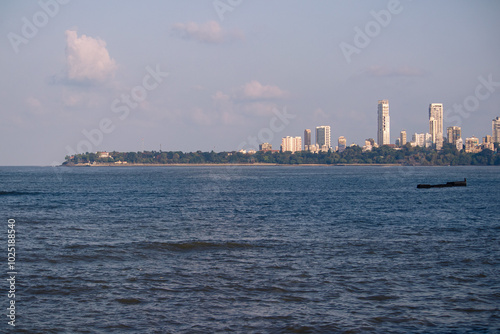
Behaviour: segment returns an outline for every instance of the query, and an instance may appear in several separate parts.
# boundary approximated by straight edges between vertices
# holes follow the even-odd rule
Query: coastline
[[[218,164],[202,163],[197,164],[195,163],[188,163],[166,164],[151,164],[133,163],[125,164],[103,163],[97,163],[95,164],[84,164],[62,165],[59,167],[79,167],[77,168],[86,167],[228,167],[226,166],[235,167],[241,167],[252,166],[256,167],[271,166],[294,167],[319,167],[317,166],[326,167],[351,166],[378,166],[382,167],[397,166],[404,166],[401,164],[287,164],[265,163],[222,163]]]
[[[444,166],[467,165],[500,165],[500,152],[488,150],[475,153],[459,151],[449,143],[445,148],[439,151],[429,148],[412,147],[408,145],[397,150],[390,147],[375,148],[371,151],[363,152],[362,148],[355,146],[348,147],[342,152],[333,152],[317,154],[309,152],[302,152],[295,154],[266,151],[259,151],[253,154],[237,152],[178,152],[174,151],[164,152],[149,151],[137,152],[102,152],[78,154],[65,157],[64,166],[111,167],[125,166],[136,167],[140,166],[144,167],[159,166],[157,167],[202,166],[208,167],[217,166],[366,166]]]

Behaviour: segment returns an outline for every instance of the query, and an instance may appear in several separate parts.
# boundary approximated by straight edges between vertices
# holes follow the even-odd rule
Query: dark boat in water
[[[444,184],[438,184],[434,185],[426,184],[419,184],[418,183],[417,188],[440,188],[449,187],[466,186],[467,184],[466,179],[465,177],[463,181],[458,181],[448,182]]]

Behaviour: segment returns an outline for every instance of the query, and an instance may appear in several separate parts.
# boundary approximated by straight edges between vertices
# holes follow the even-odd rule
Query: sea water
[[[80,168],[0,167],[0,196],[4,249],[0,305],[4,312],[1,329],[14,329],[8,322],[7,226],[9,218],[15,220],[16,255],[15,330],[22,333],[203,333],[226,332],[244,333],[475,332],[500,332],[500,169],[496,167],[424,167],[300,166],[245,167],[239,166],[194,167],[102,167]],[[417,189],[417,183],[441,183],[467,179],[468,187]]]

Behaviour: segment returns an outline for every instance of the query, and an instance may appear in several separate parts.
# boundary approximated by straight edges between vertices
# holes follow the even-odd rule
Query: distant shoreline
[[[367,151],[358,146],[351,146],[340,152],[324,152],[314,153],[306,151],[297,152],[257,151],[253,153],[231,152],[182,152],[178,151],[160,152],[154,151],[132,152],[102,152],[78,154],[66,156],[63,165],[70,166],[107,166],[111,167],[122,166],[160,166],[164,167],[185,166],[334,166],[444,166],[467,165],[500,165],[500,146],[496,147],[494,151],[487,149],[474,153],[463,150],[459,151],[452,145],[447,143],[441,151],[430,148],[412,147],[408,145],[396,149],[388,146],[384,146]]]
[[[66,164],[60,166],[65,167],[79,167],[77,168],[86,167],[224,167],[226,166],[237,167],[256,166],[254,167],[271,166],[294,167],[299,167],[306,166],[313,167],[317,166],[326,167],[349,166],[403,166],[400,164],[332,164],[287,164],[265,163],[221,163],[217,164],[203,163],[188,163],[166,164],[151,164],[131,163],[125,164],[103,163],[99,163],[95,164],[76,164],[70,165]]]

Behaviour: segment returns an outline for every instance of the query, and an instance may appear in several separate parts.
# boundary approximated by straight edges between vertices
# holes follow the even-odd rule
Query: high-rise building
[[[338,139],[338,152],[343,152],[346,148],[346,138],[344,136],[340,136]]]
[[[500,117],[496,117],[496,119],[493,119],[492,124],[492,141],[495,143],[500,143]]]
[[[308,151],[309,149],[310,151],[311,141],[311,130],[309,129],[305,129],[304,134],[304,150]]]
[[[432,103],[429,107],[429,131],[432,136],[432,142],[436,149],[441,149],[443,145],[443,103]]]
[[[456,146],[457,146],[457,142],[460,138],[461,140],[461,128],[457,126],[452,126],[447,128],[447,142]]]
[[[377,140],[379,146],[386,145],[390,145],[390,127],[389,104],[389,100],[378,100],[378,131]]]
[[[402,130],[400,133],[399,147],[400,146],[405,146],[407,142],[407,135],[405,130]]]
[[[318,126],[320,127],[316,127],[316,143],[321,151],[327,151],[330,149],[331,145],[331,135],[330,126]]]
[[[301,151],[302,149],[302,139],[300,136],[294,137],[288,136],[282,138],[282,142],[281,149],[282,152],[286,152],[289,151],[293,153],[297,151]]]

